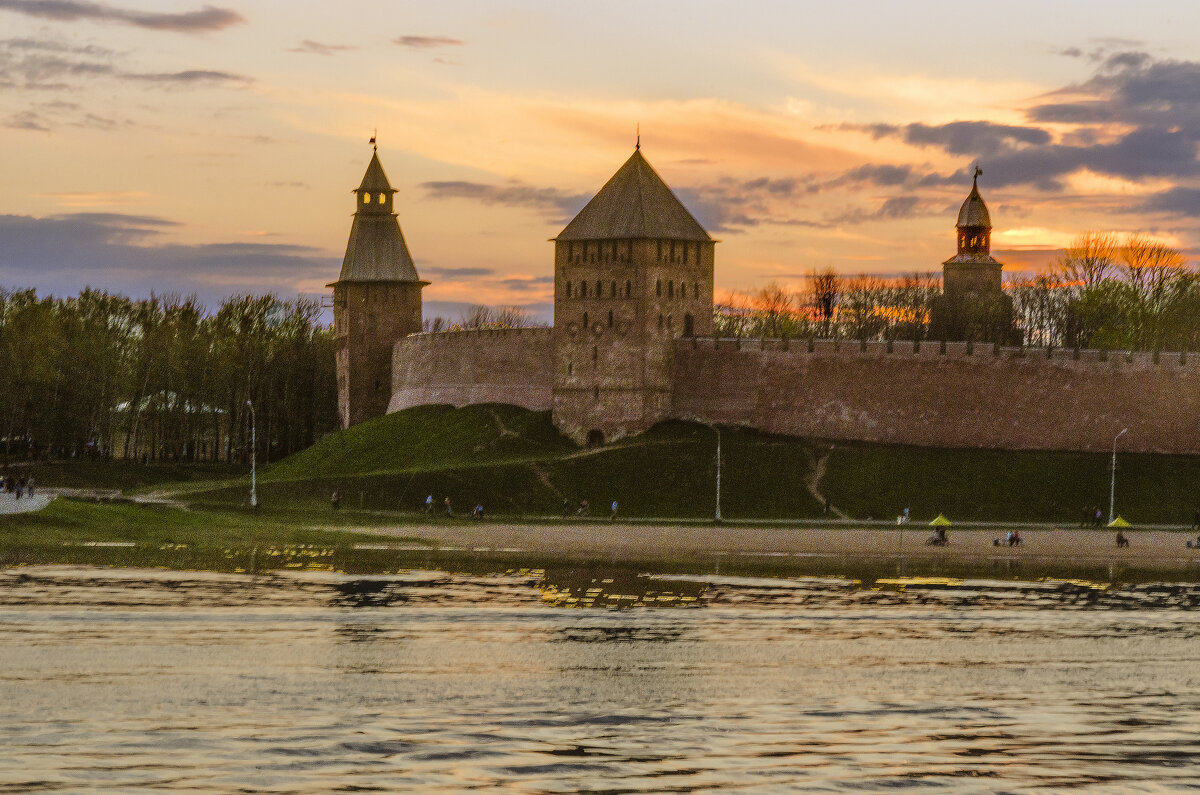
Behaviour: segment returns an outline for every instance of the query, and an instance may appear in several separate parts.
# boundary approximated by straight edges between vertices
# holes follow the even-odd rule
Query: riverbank
[[[1000,564],[1089,568],[1112,566],[1200,574],[1200,550],[1190,532],[1161,530],[1126,531],[1131,545],[1118,549],[1113,530],[1069,529],[1023,526],[1021,545],[1009,547],[1003,543],[1009,525],[977,526],[970,529],[950,529],[948,546],[940,547],[926,544],[932,533],[929,527],[860,528],[831,523],[825,526],[699,525],[624,523],[561,524],[463,523],[452,524],[407,524],[400,528],[382,526],[354,528],[358,532],[382,536],[399,535],[418,539],[442,551],[522,553],[568,560],[624,560],[714,563],[718,558],[800,563],[804,559],[885,565],[899,561],[977,566]]]
[[[523,568],[617,566],[631,570],[685,573],[740,573],[772,576],[835,575],[882,577],[896,575],[1038,577],[1200,581],[1200,547],[1187,547],[1195,538],[1190,529],[1127,529],[1130,547],[1117,549],[1114,531],[1021,524],[1022,546],[995,545],[1013,524],[951,526],[948,547],[929,547],[930,527],[811,521],[785,524],[766,522],[722,524],[671,521],[537,520],[476,521],[357,510],[323,511],[272,508],[224,510],[157,503],[96,503],[60,498],[39,512],[0,516],[0,566],[59,564],[147,567],[254,573],[285,569],[319,570],[366,574],[428,568],[456,571],[503,571]]]

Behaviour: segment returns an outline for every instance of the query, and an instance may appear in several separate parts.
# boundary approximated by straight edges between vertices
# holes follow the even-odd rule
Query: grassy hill
[[[609,502],[618,500],[624,517],[705,518],[713,516],[715,485],[715,433],[695,423],[665,422],[638,436],[597,449],[580,449],[555,429],[547,412],[532,412],[514,406],[493,404],[466,407],[426,406],[391,414],[331,435],[309,449],[259,470],[259,495],[264,504],[305,514],[327,511],[330,492],[340,489],[345,507],[409,512],[419,510],[430,493],[438,505],[448,495],[457,514],[479,503],[489,515],[560,516],[564,499],[573,507],[586,498],[594,515],[606,515]],[[722,510],[729,519],[802,519],[822,516],[822,506],[813,489],[851,518],[891,519],[909,506],[914,521],[926,521],[942,511],[953,520],[1040,521],[1078,525],[1085,507],[1108,507],[1109,455],[1064,452],[937,449],[800,439],[743,429],[723,428]],[[1200,457],[1121,454],[1118,462],[1117,511],[1135,523],[1189,523],[1200,506]],[[223,510],[246,502],[246,478],[206,484],[179,484],[180,500]],[[56,485],[49,468],[39,479],[44,485]]]
[[[438,505],[449,495],[455,512],[467,512],[478,502],[490,514],[560,516],[564,499],[573,507],[587,499],[594,515],[607,515],[608,505],[617,499],[623,516],[701,518],[713,515],[715,492],[715,433],[701,425],[668,422],[638,436],[597,450],[579,449],[554,428],[548,412],[532,412],[512,406],[491,404],[454,409],[446,406],[422,407],[387,415],[326,438],[313,447],[263,470],[259,483],[260,498],[290,505],[326,506],[333,489],[342,491],[344,506],[394,510],[418,510],[431,493]],[[733,429],[723,432],[723,511],[741,515],[802,517],[817,515],[821,508],[804,483],[812,469],[811,446],[807,441]],[[229,504],[245,500],[246,488],[240,484],[188,496],[203,504]]]

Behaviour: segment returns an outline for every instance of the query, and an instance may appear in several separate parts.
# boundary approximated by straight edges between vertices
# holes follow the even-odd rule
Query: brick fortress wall
[[[916,352],[911,342],[874,343],[815,341],[810,352],[808,341],[680,339],[676,342],[673,414],[676,418],[745,426],[788,435],[944,447],[1109,451],[1114,434],[1128,426],[1120,448],[1140,452],[1200,453],[1200,355],[1134,353],[1057,350],[1002,348],[954,343],[922,343]]]
[[[551,330],[547,328],[481,330],[429,333],[408,336],[396,343],[393,351],[391,412],[426,404],[450,404],[456,406],[493,402],[514,404],[533,410],[549,410],[552,404],[551,391],[553,358],[551,344]]]

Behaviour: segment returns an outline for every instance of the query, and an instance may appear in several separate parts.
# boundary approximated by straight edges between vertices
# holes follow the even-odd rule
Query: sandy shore
[[[409,525],[395,528],[361,527],[362,532],[426,539],[439,547],[484,552],[519,552],[563,557],[621,560],[668,559],[672,560],[727,556],[747,558],[841,558],[883,561],[897,558],[979,564],[1000,561],[1018,561],[1084,566],[1132,566],[1200,570],[1200,548],[1187,548],[1187,540],[1196,541],[1191,533],[1160,531],[1127,531],[1131,546],[1118,550],[1113,530],[1021,529],[1022,546],[994,546],[993,539],[1003,536],[1003,531],[979,529],[950,529],[950,546],[933,548],[924,542],[932,535],[928,527],[911,526],[901,529],[646,525],[637,524],[535,525],[466,522],[447,525]]]

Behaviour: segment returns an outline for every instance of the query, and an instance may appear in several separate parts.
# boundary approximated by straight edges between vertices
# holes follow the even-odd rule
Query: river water
[[[843,580],[664,579],[601,571],[459,575],[430,572],[369,579],[320,574],[264,577],[72,568],[30,568],[0,573],[0,792],[150,791],[319,793],[341,791],[691,792],[704,790],[850,792],[1165,792],[1200,788],[1200,594],[1195,586],[1108,588],[1085,583],[905,582],[872,587]]]

